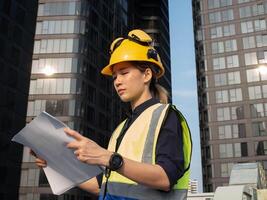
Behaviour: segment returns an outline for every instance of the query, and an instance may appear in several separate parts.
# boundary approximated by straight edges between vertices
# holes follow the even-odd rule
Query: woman
[[[105,166],[106,168],[105,174],[100,191],[98,182],[96,178],[91,179],[78,186],[89,192],[100,194],[100,199],[186,199],[189,176],[189,169],[192,149],[190,131],[184,118],[180,112],[173,106],[167,104],[168,96],[166,90],[157,83],[157,79],[165,73],[157,51],[151,46],[152,40],[149,35],[140,30],[134,30],[128,33],[128,38],[117,38],[111,45],[110,51],[111,55],[110,62],[101,72],[102,74],[112,76],[115,90],[123,102],[130,102],[132,111],[132,115],[121,123],[115,130],[110,140],[109,146],[107,150],[101,147],[93,141],[70,129],[64,131],[76,140],[69,143],[67,147],[73,149],[75,154],[80,161],[89,164]],[[41,167],[46,167],[45,161],[36,157],[36,164]]]

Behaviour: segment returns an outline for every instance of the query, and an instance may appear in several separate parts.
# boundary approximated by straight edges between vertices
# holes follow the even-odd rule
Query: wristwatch
[[[108,168],[113,171],[115,171],[121,168],[123,164],[123,160],[122,156],[118,153],[114,152],[111,156],[109,162],[109,166]]]

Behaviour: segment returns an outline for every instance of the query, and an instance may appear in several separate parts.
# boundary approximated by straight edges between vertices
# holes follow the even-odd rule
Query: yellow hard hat
[[[155,74],[157,78],[161,77],[164,73],[165,71],[160,58],[157,52],[152,45],[152,39],[148,34],[141,30],[135,29],[137,30],[133,30],[128,33],[128,38],[126,39],[121,37],[114,40],[111,45],[110,48],[111,57],[110,58],[109,64],[103,68],[101,72],[102,74],[111,76],[112,74],[112,69],[113,65],[114,65],[121,62],[130,61],[137,61],[153,63],[155,67],[156,72]]]

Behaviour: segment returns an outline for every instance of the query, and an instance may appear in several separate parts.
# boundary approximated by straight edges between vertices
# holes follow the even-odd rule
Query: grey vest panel
[[[114,195],[120,197],[128,197],[140,200],[186,200],[187,198],[187,190],[179,190],[181,189],[176,190],[172,190],[168,192],[166,192],[154,189],[141,185],[131,185],[122,183],[110,182],[109,181],[107,190],[110,195]],[[104,185],[101,186],[104,187]]]

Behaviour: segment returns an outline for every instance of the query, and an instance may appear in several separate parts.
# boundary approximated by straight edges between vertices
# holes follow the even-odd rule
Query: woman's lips
[[[119,95],[122,95],[125,91],[125,89],[119,89],[118,92]]]

